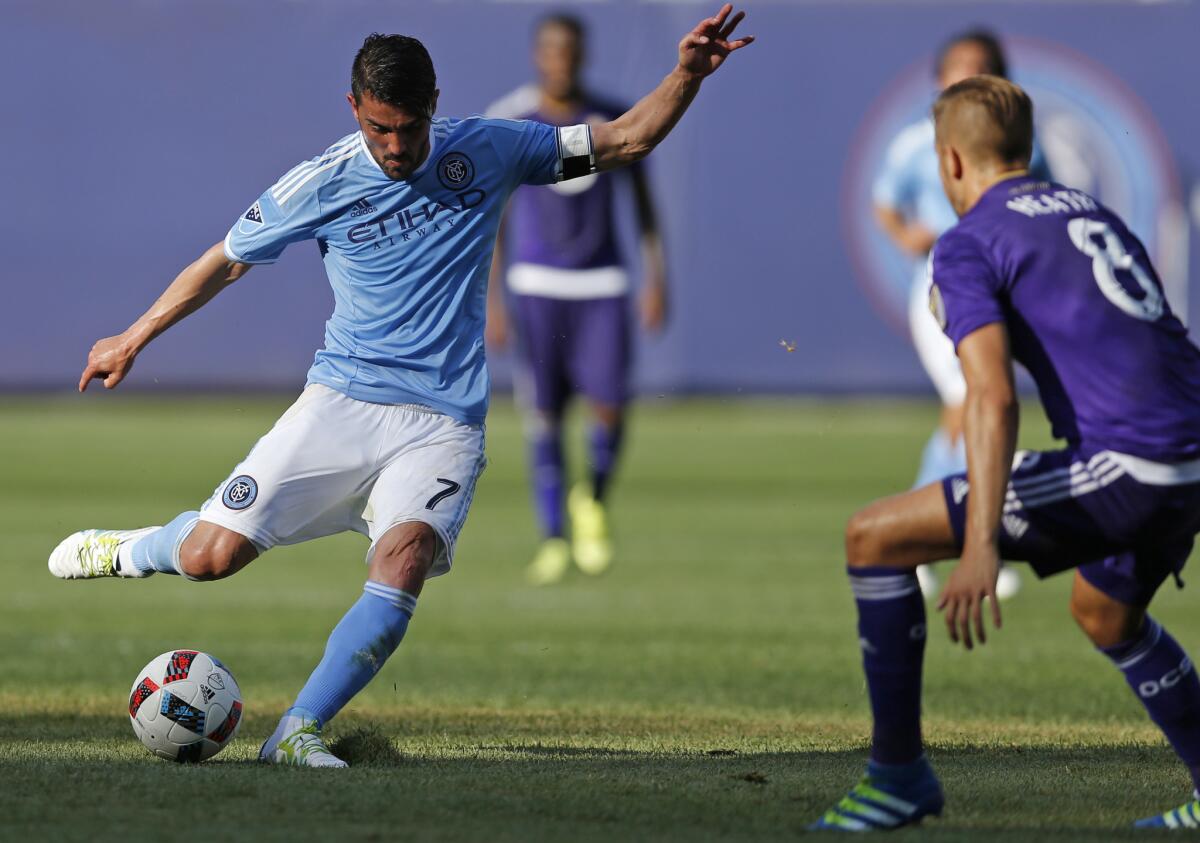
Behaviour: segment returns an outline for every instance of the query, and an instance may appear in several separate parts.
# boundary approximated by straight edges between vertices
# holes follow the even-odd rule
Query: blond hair
[[[945,89],[934,103],[933,113],[938,143],[954,145],[964,155],[976,161],[997,160],[1004,165],[1027,167],[1032,155],[1033,132],[1032,103],[1026,92],[1017,85],[998,76],[981,75],[968,78]]]

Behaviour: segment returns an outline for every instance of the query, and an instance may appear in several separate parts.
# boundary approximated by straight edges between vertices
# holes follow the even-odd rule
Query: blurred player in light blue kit
[[[879,225],[896,246],[914,259],[909,307],[909,328],[914,346],[942,401],[941,421],[924,448],[914,488],[966,469],[962,429],[962,414],[966,388],[954,349],[928,311],[928,255],[938,237],[957,222],[957,216],[947,200],[939,180],[932,119],[925,118],[904,129],[892,140],[872,192]],[[936,56],[935,71],[940,91],[968,77],[983,74],[1007,77],[1007,61],[998,38],[986,31],[975,30],[952,37]],[[1019,590],[1019,576],[1013,569],[1004,569],[998,592],[1003,600]],[[1048,180],[1051,175],[1036,144],[1030,172],[1036,177]],[[930,566],[919,570],[923,592],[932,597],[938,584]]]
[[[508,287],[520,360],[520,396],[527,404],[534,498],[544,539],[526,573],[532,584],[546,584],[561,580],[573,560],[584,573],[599,574],[609,567],[613,555],[605,503],[622,442],[631,358],[631,283],[619,254],[616,218],[619,204],[614,176],[595,174],[566,183],[518,188],[511,200],[496,248],[489,296],[488,341],[497,348],[506,344],[509,332],[504,287]],[[626,109],[593,95],[581,86],[587,36],[581,20],[566,14],[552,14],[540,19],[534,31],[533,58],[539,82],[519,88],[488,108],[488,116],[534,120],[553,125],[591,124],[611,120]],[[642,246],[643,280],[640,302],[643,327],[658,331],[665,319],[667,302],[664,257],[651,192],[641,166],[627,168]],[[565,409],[574,393],[587,399],[594,419],[589,442],[590,483],[577,483],[564,502],[566,479],[562,435]],[[569,505],[571,542],[568,546],[565,504]]]
[[[682,38],[674,68],[650,94],[613,121],[557,127],[533,121],[434,118],[439,95],[432,60],[419,40],[399,35],[371,35],[355,57],[347,99],[358,129],[279,178],[239,217],[225,238],[183,270],[147,312],[122,333],[96,342],[78,384],[82,392],[94,377],[111,389],[121,382],[148,343],[260,263],[273,263],[291,243],[314,240],[334,292],[335,307],[301,396],[198,510],[181,513],[165,526],[131,530],[84,530],[68,536],[50,553],[49,570],[61,579],[142,578],[158,572],[203,581],[231,576],[270,548],[347,530],[370,537],[365,591],[330,634],[324,656],[259,753],[263,762],[314,767],[346,767],[324,744],[320,730],[370,681],[402,641],[426,578],[448,572],[484,461],[484,423],[490,392],[483,337],[492,250],[504,205],[519,184],[548,184],[630,164],[650,153],[679,121],[707,76],[752,38],[730,39],[743,16],[727,5]],[[254,354],[254,337],[223,337]]]

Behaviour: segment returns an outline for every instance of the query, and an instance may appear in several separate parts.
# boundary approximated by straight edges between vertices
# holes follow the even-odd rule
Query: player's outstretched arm
[[[964,416],[964,433],[970,485],[962,555],[939,599],[938,609],[943,611],[951,639],[972,649],[972,626],[980,644],[986,641],[983,617],[983,600],[989,598],[995,627],[1001,626],[1000,608],[995,592],[1000,562],[998,542],[1004,503],[1010,478],[1019,419],[1008,333],[1004,324],[997,322],[985,326],[969,334],[959,342],[958,353],[967,387]]]
[[[99,340],[92,347],[78,385],[79,392],[84,392],[91,379],[100,379],[107,389],[115,388],[129,372],[138,353],[153,339],[215,296],[218,292],[245,274],[250,265],[228,260],[222,244],[218,243],[182,271],[146,313],[121,334]]]
[[[715,16],[701,21],[679,44],[677,65],[655,89],[617,119],[594,127],[592,133],[597,169],[604,170],[627,165],[644,157],[665,138],[682,116],[696,95],[704,78],[716,71],[731,53],[752,43],[754,36],[744,36],[735,40],[730,40],[735,29],[745,16],[744,11],[732,14],[732,5],[726,3]]]

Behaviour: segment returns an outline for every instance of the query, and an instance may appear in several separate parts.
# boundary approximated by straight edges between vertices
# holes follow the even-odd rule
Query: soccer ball
[[[164,653],[152,660],[138,675],[131,690],[128,709],[134,732],[148,750],[161,758],[182,762],[200,761],[212,757],[237,734],[242,714],[241,692],[235,679],[220,661],[205,653],[193,650],[177,650]]]

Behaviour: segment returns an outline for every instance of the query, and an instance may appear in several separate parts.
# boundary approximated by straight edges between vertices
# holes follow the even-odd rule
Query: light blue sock
[[[286,714],[296,714],[315,717],[320,727],[333,718],[352,697],[368,684],[402,640],[416,604],[416,597],[402,590],[368,580],[364,587],[364,593],[345,615],[330,635],[323,658]]]
[[[198,522],[200,514],[196,511],[189,511],[180,514],[166,525],[134,542],[130,548],[129,559],[135,569],[145,574],[155,571],[175,575],[183,575],[179,563],[180,549],[184,541]]]
[[[953,445],[943,429],[939,427],[934,431],[923,450],[920,467],[913,488],[919,488],[953,474],[960,473],[966,470],[965,443],[961,437]]]

